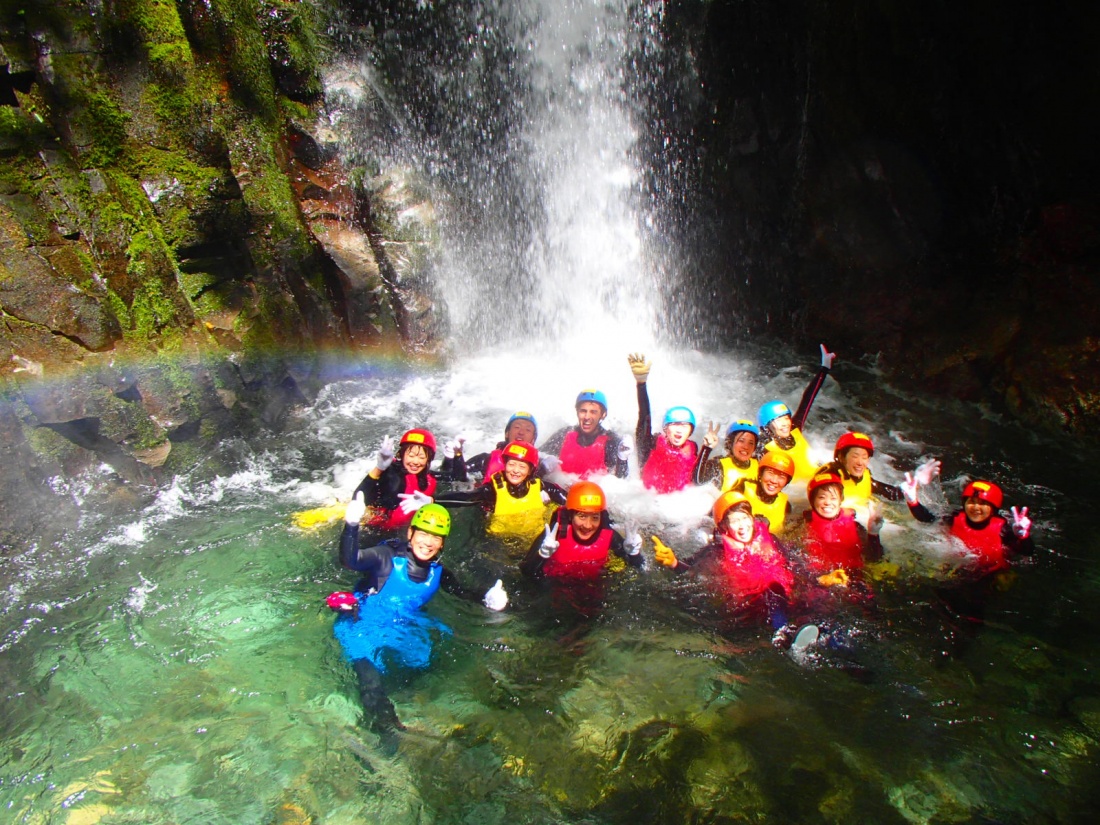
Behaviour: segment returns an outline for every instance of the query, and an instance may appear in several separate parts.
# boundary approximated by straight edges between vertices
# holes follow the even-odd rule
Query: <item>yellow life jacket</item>
[[[872,478],[869,470],[865,470],[863,476],[857,481],[844,472],[839,473],[842,479],[844,496],[842,507],[856,510],[862,513],[868,511],[872,498]]]
[[[532,480],[525,495],[517,499],[509,493],[506,482],[501,472],[492,477],[493,488],[496,494],[496,501],[487,526],[487,531],[495,536],[520,538],[531,541],[542,532],[551,509],[543,502],[541,481],[537,478]]]
[[[810,456],[808,443],[797,427],[790,431],[790,437],[794,439],[794,446],[788,450],[784,450],[773,440],[768,442],[765,446],[765,450],[783,452],[790,456],[795,465],[795,474],[792,481],[799,482],[806,482],[815,474],[817,467],[813,462]]]
[[[751,457],[748,468],[742,469],[735,464],[731,457],[727,455],[719,459],[722,472],[721,485],[721,492],[729,491],[740,479],[755,481],[759,475],[759,468],[758,461]]]
[[[771,534],[777,535],[783,535],[788,506],[788,496],[782,491],[777,494],[774,502],[770,504],[764,502],[759,498],[758,482],[745,480],[741,488],[751,505],[753,516],[762,516],[768,520]]]

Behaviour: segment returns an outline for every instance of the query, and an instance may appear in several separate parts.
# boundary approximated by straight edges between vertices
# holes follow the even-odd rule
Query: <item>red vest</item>
[[[593,579],[598,577],[607,561],[614,531],[609,528],[602,528],[591,543],[586,545],[579,544],[573,535],[573,527],[569,524],[564,536],[559,534],[559,547],[543,566],[542,571],[546,576],[580,579]]]
[[[789,596],[793,583],[793,576],[785,558],[777,547],[772,536],[763,525],[757,524],[749,544],[745,547],[728,536],[722,535],[723,546],[722,569],[734,598],[745,599],[763,593],[776,584]]]
[[[657,436],[656,443],[647,460],[641,474],[642,480],[645,486],[659,493],[669,493],[683,489],[690,484],[694,467],[696,462],[697,444],[688,440],[681,449],[671,447],[663,433]]]
[[[591,446],[586,447],[579,444],[575,428],[566,434],[559,456],[562,472],[578,475],[585,478],[595,475],[607,474],[608,470],[605,461],[605,451],[608,437],[606,433],[599,435]]]
[[[411,522],[413,513],[404,513],[399,506],[391,510],[377,509],[367,523],[372,527],[386,531],[394,530],[407,525]],[[405,494],[410,494],[420,490],[418,474],[405,473]],[[426,485],[423,491],[426,495],[434,497],[437,485],[437,480],[434,475],[428,474],[426,480]]]
[[[503,449],[495,449],[489,455],[484,471],[482,484],[486,484],[490,483],[494,475],[504,470],[504,463],[502,459]]]
[[[862,556],[864,548],[854,511],[844,507],[836,518],[829,520],[823,518],[811,510],[805,514],[807,521],[804,549],[811,567],[822,572],[827,572],[837,568],[858,569],[864,565]]]
[[[960,511],[951,522],[950,533],[961,540],[976,557],[978,570],[984,574],[1004,569],[1009,566],[1002,538],[1002,531],[1006,522],[1002,517],[993,515],[983,528],[975,529],[969,525],[964,512]]]

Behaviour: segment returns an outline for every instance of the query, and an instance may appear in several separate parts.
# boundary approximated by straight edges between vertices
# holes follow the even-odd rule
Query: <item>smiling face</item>
[[[443,537],[410,527],[408,531],[408,538],[410,549],[417,560],[423,563],[429,562],[437,556],[442,549],[444,542]]]
[[[769,496],[776,496],[789,482],[791,477],[783,473],[779,472],[770,467],[766,467],[760,470],[759,481],[759,487]]]
[[[865,448],[859,447],[849,447],[842,458],[842,463],[845,470],[853,479],[861,479],[868,465],[870,458],[870,454]]]
[[[975,496],[971,496],[965,500],[963,507],[966,517],[972,522],[976,524],[981,524],[989,520],[993,513],[994,509],[991,504],[982,500]]]
[[[664,431],[665,436],[670,445],[675,448],[679,448],[683,446],[691,435],[693,428],[689,423],[683,422],[675,422],[665,425]]]
[[[508,442],[517,441],[523,441],[530,444],[534,444],[536,436],[536,429],[534,425],[531,421],[524,419],[515,419],[507,428],[505,434],[505,440]]]
[[[604,408],[596,402],[586,401],[576,406],[578,425],[583,433],[590,434],[595,433],[606,414]]]
[[[727,534],[741,544],[747,544],[752,538],[754,527],[754,520],[752,514],[741,508],[732,508],[725,518],[725,529]]]
[[[792,428],[792,419],[790,415],[784,415],[772,421],[768,426],[774,435],[778,438],[785,438],[790,435]]]
[[[752,458],[756,448],[757,442],[757,437],[753,433],[745,432],[738,432],[733,440],[731,451],[734,458],[743,464],[748,462]]]
[[[402,465],[408,474],[418,474],[426,468],[429,462],[429,457],[426,448],[421,445],[415,444],[411,444],[406,446],[402,456]]]
[[[506,480],[509,484],[516,485],[520,484],[527,479],[533,468],[526,462],[515,458],[506,460],[504,468],[504,475]]]
[[[573,514],[572,519],[572,525],[575,538],[582,542],[586,542],[593,538],[599,529],[601,520],[601,513],[590,513],[578,512]]]
[[[814,490],[811,505],[815,513],[826,519],[834,519],[840,514],[843,497],[843,488],[836,484],[827,484]]]

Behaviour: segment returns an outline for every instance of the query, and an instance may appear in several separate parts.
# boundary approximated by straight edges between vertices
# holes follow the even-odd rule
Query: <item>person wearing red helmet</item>
[[[381,531],[393,531],[409,524],[418,506],[430,502],[436,491],[438,480],[429,470],[436,451],[436,438],[426,429],[410,429],[403,434],[395,451],[392,437],[386,435],[381,444],[374,465],[352,494],[362,492],[367,506],[367,525]]]
[[[920,465],[913,474],[906,474],[906,483],[900,486],[883,483],[873,478],[869,468],[869,462],[875,451],[872,439],[866,433],[850,431],[839,436],[834,449],[834,461],[818,469],[817,473],[835,473],[842,479],[844,491],[843,506],[862,512],[869,510],[873,497],[895,502],[905,500],[911,509],[917,505],[916,499],[910,500],[906,492],[915,480],[918,485],[927,485],[940,472],[940,461],[932,459]]]
[[[767,452],[776,451],[785,453],[793,459],[795,470],[794,479],[800,482],[808,480],[813,474],[816,464],[811,461],[808,443],[801,432],[815,399],[828,376],[836,356],[821,343],[821,365],[804,391],[797,409],[794,413],[780,400],[768,401],[761,406],[758,417],[760,436],[756,454],[759,459]]]
[[[713,508],[715,531],[713,541],[688,559],[681,559],[657,537],[653,537],[656,562],[677,571],[716,566],[718,577],[724,584],[725,594],[737,616],[765,615],[774,630],[785,627],[794,578],[786,557],[769,530],[766,521],[753,517],[751,501],[742,493],[729,491],[719,496]]]
[[[490,515],[485,529],[492,535],[522,540],[525,546],[543,531],[549,505],[565,505],[566,493],[561,487],[536,476],[539,465],[539,451],[531,444],[524,441],[512,441],[501,450],[501,470],[490,477],[488,483],[480,485],[472,491],[444,493],[436,497],[435,502],[450,507],[481,505]]]
[[[480,475],[482,484],[489,484],[492,477],[504,469],[502,454],[505,447],[513,441],[521,441],[532,445],[536,443],[538,434],[537,423],[533,415],[526,411],[517,411],[508,418],[504,432],[504,439],[496,444],[493,450],[464,459],[462,454],[463,438],[456,439],[454,451],[445,447],[445,456],[440,475],[442,481],[449,478],[458,481],[466,481],[469,474]],[[542,476],[542,466],[537,471]]]
[[[635,435],[635,446],[638,452],[642,481],[646,487],[660,493],[669,493],[683,489],[692,483],[699,457],[698,445],[690,440],[695,427],[695,416],[689,408],[682,406],[671,407],[666,413],[661,432],[653,434],[650,403],[647,388],[647,381],[651,365],[640,352],[628,355],[628,362],[636,381],[639,414]]]
[[[606,395],[602,391],[594,389],[585,389],[578,394],[575,404],[578,424],[574,426],[564,427],[550,436],[541,448],[547,466],[585,479],[611,473],[620,478],[626,478],[628,473],[628,459],[633,447],[627,443],[615,432],[605,429],[602,423],[608,412]]]
[[[608,515],[606,495],[598,485],[589,481],[581,481],[570,487],[563,507],[557,511],[541,537],[535,539],[519,567],[525,574],[536,577],[577,580],[597,580],[613,554],[634,567],[642,567],[641,536],[631,531],[625,538],[611,527]]]
[[[843,481],[837,473],[826,471],[812,477],[806,488],[811,507],[804,515],[804,526],[800,537],[806,566],[813,576],[826,577],[838,570],[844,571],[841,581],[846,583],[848,575],[859,572],[866,562],[880,560],[883,552],[879,534],[883,522],[881,513],[873,509],[865,527],[857,521],[855,511],[843,506],[844,494]]]
[[[734,484],[731,490],[745,495],[751,505],[754,516],[764,519],[768,523],[770,531],[777,536],[783,536],[787,530],[787,520],[791,513],[791,507],[787,494],[783,491],[793,478],[795,471],[794,461],[788,454],[778,451],[769,451],[759,459],[758,474],[755,480],[741,479]]]

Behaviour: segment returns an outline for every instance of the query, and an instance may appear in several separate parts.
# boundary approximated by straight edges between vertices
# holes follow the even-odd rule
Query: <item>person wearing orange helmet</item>
[[[641,551],[641,536],[631,530],[625,538],[611,527],[608,515],[606,494],[598,485],[590,481],[582,481],[570,486],[564,506],[555,513],[543,536],[535,539],[520,566],[524,573],[531,576],[561,579],[589,580],[598,579],[613,554],[634,567],[641,567],[644,561]]]
[[[906,473],[906,482],[899,486],[890,485],[873,478],[868,464],[876,451],[871,437],[861,432],[849,431],[839,436],[834,449],[834,460],[818,469],[817,474],[825,472],[838,474],[843,482],[844,494],[843,506],[862,512],[867,511],[875,497],[894,502],[905,500],[911,509],[917,504],[916,498],[910,499],[906,491],[912,488],[914,481],[919,485],[928,485],[940,472],[940,462],[934,458],[924,462],[912,474]]]
[[[804,526],[800,537],[806,566],[811,574],[820,577],[827,577],[841,569],[844,575],[836,574],[842,583],[847,583],[848,576],[861,570],[867,561],[876,561],[882,557],[883,550],[879,535],[883,521],[880,511],[872,510],[866,527],[857,521],[855,511],[843,506],[844,486],[841,477],[836,472],[824,471],[813,476],[806,487],[811,509],[803,514]]]
[[[793,459],[795,468],[794,479],[800,482],[805,481],[814,474],[816,465],[810,458],[808,443],[801,432],[815,399],[828,376],[836,356],[821,343],[821,366],[805,389],[797,409],[793,414],[787,405],[779,400],[768,401],[761,406],[758,417],[760,436],[756,452],[758,458],[771,451],[783,452]]]
[[[753,516],[752,503],[743,493],[728,490],[716,500],[713,510],[715,529],[714,540],[690,558],[681,559],[657,537],[653,536],[656,562],[677,571],[699,568],[716,563],[719,577],[725,584],[725,591],[737,616],[765,614],[774,631],[785,627],[794,578],[786,557],[769,530],[766,521]]]
[[[759,460],[758,474],[755,480],[741,479],[732,486],[732,491],[744,494],[751,504],[754,516],[765,519],[774,535],[781,536],[785,534],[791,509],[787,494],[783,491],[793,478],[795,471],[794,460],[784,452],[771,451],[764,454]]]
[[[436,439],[430,431],[420,428],[408,430],[402,435],[395,452],[392,436],[383,437],[374,465],[352,494],[362,492],[367,506],[367,525],[380,531],[391,532],[409,524],[416,509],[432,500],[439,480],[429,471],[436,452]]]
[[[487,532],[498,537],[522,540],[524,546],[543,531],[550,505],[565,505],[566,492],[557,485],[536,476],[539,465],[539,450],[526,441],[512,441],[501,450],[501,470],[495,473],[483,484],[468,492],[452,492],[440,494],[434,501],[449,507],[480,505],[488,512]]]
[[[651,365],[640,352],[628,355],[628,361],[637,384],[638,418],[635,435],[635,444],[638,454],[643,484],[648,488],[660,493],[669,493],[683,489],[693,482],[699,455],[698,446],[691,439],[696,424],[694,413],[686,406],[672,406],[665,414],[661,432],[653,433],[647,381]]]

